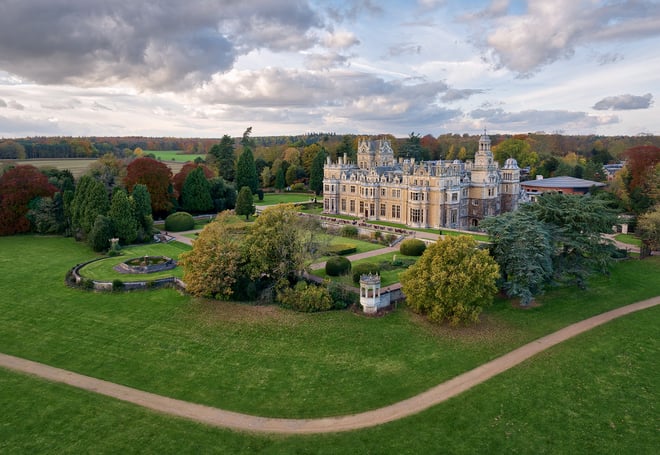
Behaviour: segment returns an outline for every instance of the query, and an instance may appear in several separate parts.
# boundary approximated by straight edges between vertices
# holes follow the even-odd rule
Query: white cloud
[[[592,108],[596,110],[623,110],[644,109],[648,109],[651,105],[653,101],[653,97],[651,93],[647,93],[647,94],[639,96],[629,94],[606,97],[596,103]]]

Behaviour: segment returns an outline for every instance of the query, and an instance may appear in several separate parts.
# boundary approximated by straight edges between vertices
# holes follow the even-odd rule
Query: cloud
[[[392,57],[396,57],[404,55],[409,55],[420,54],[422,49],[421,45],[414,43],[399,43],[389,47],[388,51],[388,55]]]
[[[21,111],[25,109],[25,106],[21,104],[14,100],[10,100],[10,101],[6,103],[6,105],[8,108],[17,110],[21,110]]]
[[[610,124],[618,123],[620,119],[616,116],[595,116],[582,112],[562,110],[528,110],[517,112],[507,112],[500,108],[480,108],[470,112],[469,116],[474,119],[478,119],[485,125],[498,125],[509,131],[525,132],[542,130],[549,131],[565,130],[569,134],[574,134],[586,131],[592,131],[597,127]]]
[[[364,14],[371,15],[379,15],[383,13],[383,8],[376,2],[372,0],[355,0],[348,2],[349,7],[343,8],[333,6],[326,8],[326,12],[331,19],[339,23],[347,20],[351,21],[355,21],[356,19]]]
[[[653,102],[653,97],[651,93],[644,94],[646,95],[637,96],[629,94],[607,97],[597,102],[592,108],[596,110],[623,110],[646,109],[650,108]]]
[[[326,70],[335,67],[345,65],[348,61],[348,57],[335,52],[329,52],[324,54],[316,53],[307,55],[305,59],[305,67],[311,70]]]
[[[0,99],[0,107],[7,107],[7,103],[2,99]]]
[[[467,99],[473,95],[477,94],[481,94],[486,91],[479,89],[448,89],[445,93],[441,98],[442,101],[450,103],[456,101]]]
[[[228,71],[238,56],[256,49],[297,51],[310,48],[317,43],[317,30],[324,26],[319,17],[304,0],[277,2],[265,0],[242,0],[238,2],[217,2],[166,0],[155,2],[128,2],[121,0],[32,0],[28,2],[15,1],[5,2],[0,17],[0,69],[42,83],[50,84],[67,83],[86,87],[110,83],[127,82],[138,87],[152,89],[181,89],[209,79],[213,73]]]
[[[16,118],[0,116],[0,137],[19,137],[39,135],[57,135],[62,133],[61,129],[57,122],[48,120],[24,118]]]
[[[343,31],[337,31],[333,33],[328,34],[323,40],[323,44],[328,48],[336,50],[340,50],[349,48],[356,45],[360,45],[360,41],[353,32],[347,31],[341,30]]]
[[[561,59],[571,58],[579,46],[587,46],[592,43],[610,41],[623,42],[641,38],[660,35],[660,4],[656,2],[632,1],[597,2],[590,0],[556,0],[552,2],[528,1],[526,10],[520,14],[505,14],[511,6],[508,1],[494,1],[489,9],[462,17],[476,27],[474,42],[498,67],[506,67],[524,77],[532,75],[541,67]]]

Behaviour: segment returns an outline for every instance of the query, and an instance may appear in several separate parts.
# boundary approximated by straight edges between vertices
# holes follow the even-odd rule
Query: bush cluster
[[[308,312],[327,311],[333,307],[333,303],[331,295],[326,287],[309,284],[303,281],[299,281],[294,288],[286,288],[278,293],[278,299],[283,306],[297,311]]]
[[[328,259],[326,263],[325,269],[327,276],[338,276],[343,275],[349,272],[351,268],[351,264],[350,260],[342,256],[336,256]]]
[[[184,212],[177,212],[168,216],[165,221],[165,230],[174,232],[185,231],[194,229],[194,220],[191,214]]]
[[[337,244],[329,245],[327,249],[328,254],[337,255],[339,256],[354,253],[357,251],[357,247],[353,244],[344,243],[346,244]]]
[[[400,246],[400,253],[404,255],[411,256],[421,256],[424,252],[426,248],[426,244],[422,240],[416,239],[407,239],[402,242]]]
[[[361,263],[352,267],[352,279],[354,283],[359,283],[361,275],[367,274],[372,273],[370,274],[375,274],[380,272],[380,268],[377,264],[369,263]]]
[[[341,236],[349,238],[357,238],[358,236],[358,228],[354,226],[346,225],[341,228],[340,233]]]

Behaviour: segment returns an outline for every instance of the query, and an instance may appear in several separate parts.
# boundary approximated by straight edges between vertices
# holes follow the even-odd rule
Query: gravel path
[[[196,421],[213,426],[253,432],[292,434],[326,433],[352,430],[374,426],[406,417],[440,403],[517,365],[538,353],[572,337],[619,317],[660,304],[660,296],[604,313],[574,324],[525,345],[511,352],[434,387],[416,396],[385,407],[353,415],[312,419],[288,419],[259,417],[219,409],[169,398],[16,357],[0,353],[0,367],[6,368],[119,399],[163,413]]]

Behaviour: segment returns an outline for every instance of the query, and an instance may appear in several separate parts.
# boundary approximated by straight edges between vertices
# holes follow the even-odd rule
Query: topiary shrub
[[[125,286],[123,281],[119,279],[115,279],[112,283],[112,290],[115,292],[123,291]]]
[[[366,274],[370,273],[372,274],[376,274],[380,272],[380,268],[377,264],[369,263],[361,263],[353,266],[352,269],[352,278],[353,282],[357,284],[360,280],[360,276]]]
[[[193,216],[186,212],[176,212],[168,216],[165,221],[165,230],[174,232],[185,231],[194,229],[194,221]]]
[[[358,229],[356,228],[358,227],[346,225],[348,226],[343,226],[340,231],[340,235],[344,237],[351,238],[357,238],[358,234]]]
[[[327,253],[333,255],[337,255],[339,256],[354,253],[357,251],[357,247],[353,244],[334,244],[327,247]]]
[[[426,244],[422,240],[416,239],[407,239],[402,242],[400,246],[400,253],[404,255],[411,256],[421,256],[424,252],[426,248]]]
[[[336,256],[328,259],[325,266],[325,271],[328,276],[338,276],[343,275],[349,272],[351,268],[351,264],[350,260],[342,256]]]

